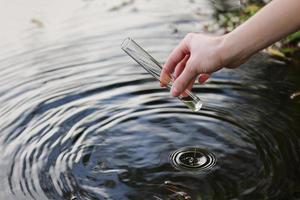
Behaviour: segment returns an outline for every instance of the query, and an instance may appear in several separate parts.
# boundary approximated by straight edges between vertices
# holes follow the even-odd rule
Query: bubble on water
[[[202,149],[198,147],[186,147],[178,149],[171,154],[170,159],[172,164],[176,169],[190,171],[199,171],[208,170],[214,167],[216,163],[216,157],[210,152],[204,149]]]

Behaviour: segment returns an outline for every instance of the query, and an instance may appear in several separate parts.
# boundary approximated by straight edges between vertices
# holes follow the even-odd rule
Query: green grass
[[[223,33],[227,33],[233,30],[238,26],[255,14],[266,4],[262,1],[253,1],[248,1],[246,6],[236,10],[226,11],[220,11],[216,10],[214,17],[214,22],[213,26],[219,30],[209,30],[212,31],[222,31]],[[273,45],[265,49],[268,54],[273,57],[284,60],[296,60],[300,53],[300,31],[298,31],[281,40]]]

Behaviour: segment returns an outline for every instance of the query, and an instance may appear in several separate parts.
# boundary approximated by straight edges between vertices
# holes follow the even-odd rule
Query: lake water
[[[300,94],[300,64],[286,64],[273,60],[262,54],[256,56],[236,70],[223,70],[215,74],[203,85],[194,85],[194,92],[204,101],[203,108],[198,112],[192,112],[176,98],[172,98],[166,89],[160,88],[158,83],[119,48],[123,39],[129,36],[137,41],[156,58],[163,63],[170,52],[187,32],[203,32],[203,26],[211,20],[212,8],[208,1],[202,0],[185,1],[177,0],[130,0],[126,1],[82,0],[25,1],[14,0],[1,3],[0,14],[1,33],[0,44],[0,162],[0,199],[10,200],[45,199],[102,199],[124,200],[129,199],[191,199],[195,200],[250,199],[300,199]],[[179,170],[170,160],[171,155],[179,149],[196,146],[216,158],[210,170],[200,171]]]

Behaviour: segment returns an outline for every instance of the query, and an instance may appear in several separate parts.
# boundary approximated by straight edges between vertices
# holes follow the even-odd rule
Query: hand
[[[225,63],[225,60],[222,59],[223,53],[223,36],[213,36],[205,35],[201,34],[189,33],[172,52],[169,56],[164,66],[160,77],[161,85],[164,86],[167,84],[170,79],[168,77],[172,74],[175,80],[172,86],[171,92],[173,96],[178,96],[183,93],[186,89],[190,89],[194,83],[197,78],[200,84],[204,83],[209,77],[210,74],[221,69],[222,67],[226,67],[230,63]],[[232,63],[231,67],[237,66],[241,63]]]
[[[178,96],[184,94],[185,89],[190,89],[197,78],[201,84],[208,78],[210,74],[224,67],[228,67],[233,68],[238,66],[248,60],[251,56],[257,52],[291,33],[300,30],[300,19],[299,15],[300,5],[300,0],[276,0],[269,3],[257,13],[230,33],[222,36],[211,36],[192,33],[188,34],[172,52],[168,58],[161,73],[160,80],[162,85],[166,85],[170,80],[171,73],[175,80],[172,86],[171,92],[173,96]]]

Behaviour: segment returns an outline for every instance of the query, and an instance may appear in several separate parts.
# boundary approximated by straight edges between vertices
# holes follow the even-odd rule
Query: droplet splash
[[[212,169],[215,165],[217,160],[215,156],[210,152],[204,149],[202,149],[198,147],[185,147],[177,150],[172,153],[170,157],[171,162],[174,167],[179,170],[190,171],[202,171]]]

